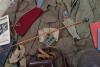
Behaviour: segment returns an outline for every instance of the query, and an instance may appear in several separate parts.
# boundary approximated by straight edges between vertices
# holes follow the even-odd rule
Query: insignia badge
[[[63,24],[66,26],[74,25],[72,26],[67,28],[69,32],[72,36],[74,38],[80,39],[80,38],[76,31],[75,25],[72,24],[74,24],[74,20],[72,18],[68,17],[68,15],[67,11],[64,11],[64,15],[63,16],[64,20]]]

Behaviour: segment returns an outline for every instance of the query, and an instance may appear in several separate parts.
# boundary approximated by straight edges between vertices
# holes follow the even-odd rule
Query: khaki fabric
[[[24,37],[19,37],[18,42],[25,40],[31,37],[33,37],[39,34],[37,34],[39,29],[42,29],[46,27],[48,28],[59,28],[65,26],[62,24],[63,19],[62,19],[62,13],[66,9],[64,8],[64,4],[63,3],[57,3],[56,6],[49,6],[47,11],[44,12],[43,15],[37,21],[35,21],[35,23],[31,26],[31,28],[28,30],[27,34]],[[16,8],[19,8],[19,9],[17,9],[17,12],[13,13],[12,14],[8,12],[11,12],[12,9],[11,10],[9,10],[7,12],[8,13],[11,19],[10,20],[12,20],[13,24],[14,23],[12,17],[14,17],[16,15],[16,17],[14,18],[15,19],[15,24],[20,17],[27,12],[33,8],[37,5],[35,4],[35,0],[30,0],[29,2],[28,0],[24,0],[22,1],[22,0],[20,0],[18,3],[15,4],[18,5],[19,2],[19,7],[17,5],[15,9],[16,10]],[[35,51],[38,47],[42,47],[42,45],[39,43],[39,38],[35,39],[32,41],[24,44],[26,48],[26,54],[34,54],[35,53]],[[88,9],[88,11],[87,11],[87,9],[84,8],[84,10],[85,10],[84,12],[81,10],[82,8],[81,7],[87,7],[85,5],[82,5],[80,6],[80,11],[77,13],[77,19],[82,19],[81,16],[83,17],[85,11],[86,11],[86,15],[87,15],[87,13],[89,13],[88,11],[91,11],[89,10],[90,8]],[[60,30],[60,33],[59,33],[59,39],[60,39],[62,38],[65,37],[65,38],[71,35],[69,35],[69,32],[66,29]],[[88,23],[83,23],[87,25],[84,25],[84,26],[83,25],[80,25],[80,27],[78,27],[79,25],[76,27],[78,30],[77,31],[81,37],[83,37],[83,33],[82,32],[85,32],[84,30],[81,30],[85,28],[86,31],[86,27],[85,26],[88,26]],[[66,4],[66,8],[67,8],[70,14],[71,6],[70,6],[71,4],[70,0],[64,0],[64,3]],[[53,22],[53,23],[48,23],[48,21],[50,21],[49,17],[53,17],[53,19],[56,18],[56,22]],[[89,5],[89,3],[86,0],[84,0],[84,3],[87,2],[86,4]],[[44,16],[48,18],[48,20],[47,21],[45,20]],[[83,0],[80,0],[82,4],[83,3],[82,1],[83,1]],[[80,13],[80,15],[78,15]],[[90,14],[92,14],[91,12]],[[81,27],[81,26],[83,26],[83,27]],[[87,31],[88,33],[89,31]],[[88,15],[91,16],[91,15]],[[82,32],[79,31],[82,31]],[[83,28],[81,29],[81,28]],[[87,33],[86,34],[87,35]],[[28,5],[27,4],[28,4]],[[81,11],[82,11],[82,12]],[[81,13],[80,12],[81,12]],[[87,16],[86,16],[87,17]],[[89,17],[90,18],[90,17]],[[52,19],[52,18],[51,18]],[[92,20],[92,19],[91,19]],[[85,35],[85,34],[84,34]],[[88,34],[89,35],[89,34]],[[31,49],[30,49],[31,48]]]
[[[92,41],[90,33],[89,24],[90,23],[92,23],[94,21],[98,21],[100,17],[100,9],[99,4],[100,6],[100,0],[78,0],[78,1],[74,7],[71,6],[73,1],[77,1],[75,0],[61,0],[65,3],[63,5],[63,3],[59,1],[60,2],[56,2],[59,0],[45,0],[48,2],[45,2],[43,7],[42,8],[44,11],[44,13],[38,18],[28,31],[25,35],[26,36],[22,37],[18,36],[18,42],[25,40],[31,37],[34,37],[38,35],[38,30],[40,30],[44,28],[60,28],[64,26],[62,23],[64,21],[63,18],[63,12],[65,9],[69,11],[68,12],[71,18],[76,21],[76,20],[85,20],[83,19],[88,18],[89,20],[88,22],[84,22],[82,21],[82,23],[76,26],[75,27],[78,34],[80,36],[81,40],[77,42],[77,45],[79,45],[79,46],[78,46],[74,45],[76,44],[71,36],[68,31],[69,30],[64,29],[59,31],[59,35],[58,42],[56,44],[58,48],[60,48],[63,53],[64,51],[65,56],[68,57],[72,56],[75,54],[73,53],[77,51],[77,49],[81,50],[80,49],[88,48],[92,47]],[[12,23],[13,24],[17,22],[20,17],[24,14],[29,11],[36,6],[35,1],[36,0],[14,0],[17,2],[8,10],[7,11],[5,14],[9,14],[10,18],[10,20]],[[29,55],[33,55],[36,52],[37,48],[41,48],[45,46],[39,42],[39,38],[37,38],[33,40],[22,45],[26,46],[25,47],[26,52],[25,53]],[[80,44],[81,45],[87,45],[84,47],[80,47]]]
[[[90,23],[95,22],[93,21],[98,21],[99,20],[99,16],[100,12],[99,14],[100,11],[99,10],[100,8],[98,7],[100,2],[98,1],[100,0],[63,0],[67,7],[71,17],[76,20],[84,20],[82,19],[87,18],[90,20],[87,22],[83,22],[80,24],[76,26],[77,31],[81,38],[85,38],[89,36],[90,35],[89,24]],[[71,6],[73,1],[77,1],[75,5],[74,6],[74,7]]]

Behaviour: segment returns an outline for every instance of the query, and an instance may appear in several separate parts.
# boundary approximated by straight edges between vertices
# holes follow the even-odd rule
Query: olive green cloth
[[[45,1],[44,7],[41,9],[44,9],[44,12],[40,18],[31,26],[30,30],[28,30],[27,34],[23,37],[18,37],[18,42],[25,40],[31,37],[36,37],[34,36],[38,35],[38,30],[42,29],[46,27],[47,28],[59,28],[65,26],[62,24],[63,20],[63,11],[67,8],[68,11],[70,16],[71,16],[72,19],[76,21],[77,20],[84,20],[82,19],[87,18],[90,20],[87,22],[83,22],[80,24],[76,26],[76,30],[81,39],[79,42],[77,42],[78,45],[82,45],[86,44],[86,46],[82,48],[82,49],[91,47],[92,45],[92,40],[90,35],[89,24],[90,23],[96,21],[98,21],[100,17],[100,0],[62,0],[65,2],[63,3],[59,2],[55,2],[58,0],[45,0],[49,3],[48,5]],[[24,14],[29,11],[36,6],[35,1],[36,0],[15,0],[20,2],[16,2],[16,6],[12,6],[12,9],[8,9],[6,13],[4,14],[9,14],[10,18],[10,20],[12,23],[12,24],[16,23],[17,20]],[[61,52],[66,52],[63,54],[67,54],[68,56],[72,55],[70,56],[74,55],[73,52],[74,50],[76,53],[76,49],[80,49],[80,47],[76,47],[76,45],[71,45],[70,49],[68,46],[69,45],[73,42],[74,44],[76,43],[72,41],[74,41],[72,37],[71,38],[68,31],[64,31],[67,29],[62,29],[64,30],[60,30],[59,35],[59,39],[57,43],[57,45],[61,45],[63,47],[58,47],[63,51]],[[36,52],[37,48],[42,47],[44,47],[44,45],[39,42],[39,38],[37,38],[32,41],[26,43],[22,45],[26,46],[25,47],[26,51],[25,53],[29,55],[33,55]],[[77,1],[77,3],[73,6],[72,2],[73,4],[74,2],[72,1]],[[50,19],[52,19],[52,21],[50,22]],[[66,5],[64,8],[64,4],[65,4]],[[72,49],[75,47],[75,50]],[[46,17],[47,19],[43,18]],[[55,22],[51,23],[53,21]],[[46,6],[49,5],[48,7]],[[14,8],[14,13],[13,11]],[[52,18],[49,17],[54,17]],[[85,44],[84,42],[85,40]],[[65,44],[63,44],[64,42]],[[65,47],[63,46],[65,45]],[[69,39],[66,39],[67,38]],[[70,54],[71,53],[73,54]]]

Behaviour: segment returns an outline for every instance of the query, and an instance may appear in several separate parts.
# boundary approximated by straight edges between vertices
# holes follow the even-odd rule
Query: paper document
[[[10,43],[10,32],[9,19],[8,15],[5,16],[0,18],[0,46],[5,45]]]

